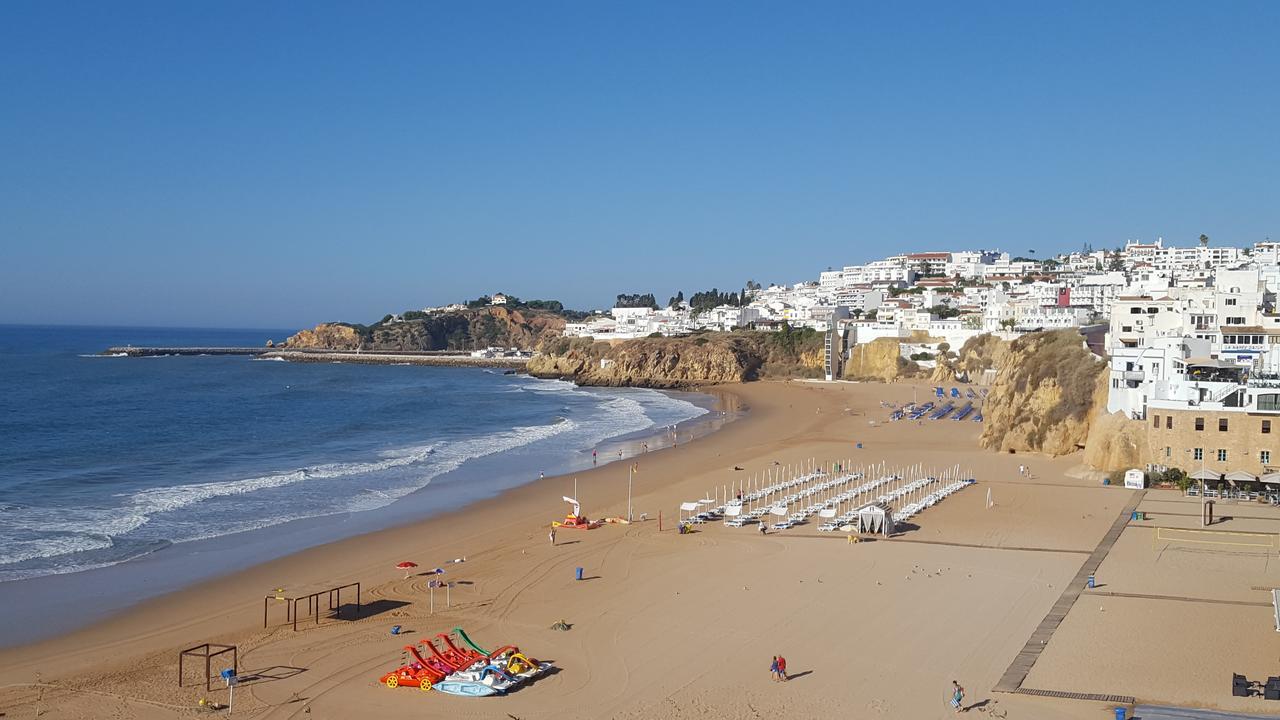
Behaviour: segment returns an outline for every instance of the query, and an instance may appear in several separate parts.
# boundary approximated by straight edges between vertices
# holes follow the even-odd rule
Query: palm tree
[[[1209,237],[1205,234],[1201,234],[1199,237],[1199,242],[1202,247],[1207,247],[1209,242]]]

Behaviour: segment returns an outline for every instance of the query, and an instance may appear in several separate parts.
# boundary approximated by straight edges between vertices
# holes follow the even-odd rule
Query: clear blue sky
[[[385,313],[505,291],[585,307],[604,307],[621,291],[658,294],[814,278],[819,270],[908,250],[995,247],[1017,252],[1114,246],[1133,236],[1189,244],[1202,232],[1227,245],[1280,236],[1280,2],[1144,3],[420,2],[416,3],[226,2],[13,2],[0,3],[0,322],[289,327],[336,319],[371,321]]]

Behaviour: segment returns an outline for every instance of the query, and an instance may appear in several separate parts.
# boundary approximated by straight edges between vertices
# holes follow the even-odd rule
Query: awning
[[[1273,473],[1269,473],[1262,475],[1259,479],[1261,482],[1269,484],[1280,484],[1280,472]]]
[[[1213,471],[1202,469],[1194,472],[1189,475],[1192,479],[1199,480],[1212,480],[1216,481],[1221,479],[1221,474]]]
[[[1256,482],[1258,479],[1256,475],[1240,470],[1236,470],[1227,473],[1224,477],[1227,480],[1231,482]]]

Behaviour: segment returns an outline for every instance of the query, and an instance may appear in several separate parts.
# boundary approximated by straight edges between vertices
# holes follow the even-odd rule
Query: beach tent
[[[865,534],[880,534],[887,537],[894,532],[894,523],[892,515],[887,505],[880,503],[872,503],[859,508],[856,512],[853,524],[857,532]]]

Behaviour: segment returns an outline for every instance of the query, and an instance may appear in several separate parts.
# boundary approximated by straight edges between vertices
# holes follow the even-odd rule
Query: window
[[[1260,460],[1263,465],[1270,465],[1270,450],[1261,450],[1259,454]]]
[[[1237,306],[1237,298],[1226,298],[1223,305],[1230,306]]]
[[[1204,455],[1203,454],[1203,448],[1194,448],[1193,453],[1193,460],[1203,460]]]
[[[1257,396],[1257,406],[1259,410],[1280,411],[1280,394],[1261,394]]]
[[[1165,416],[1165,427],[1167,430],[1171,430],[1173,426],[1172,420],[1172,416]]]
[[[1195,431],[1204,431],[1204,418],[1198,416],[1195,420]]]
[[[1166,446],[1165,451],[1165,457],[1170,459],[1171,455],[1171,448],[1170,446]]]
[[[1131,330],[1133,330],[1132,326],[1122,326],[1122,332],[1128,333],[1133,331]]]
[[[1219,449],[1217,452],[1217,458],[1218,462],[1227,462],[1227,449]]]
[[[1220,432],[1224,432],[1228,431],[1228,419],[1224,418],[1220,418],[1218,422],[1218,428]]]
[[[1262,434],[1271,434],[1271,421],[1267,420],[1263,420],[1261,423],[1261,430]]]
[[[1160,415],[1153,415],[1153,427],[1159,430],[1160,422]]]
[[[1142,314],[1142,309],[1139,307],[1134,307],[1130,309],[1130,314],[1136,315],[1141,314]]]

